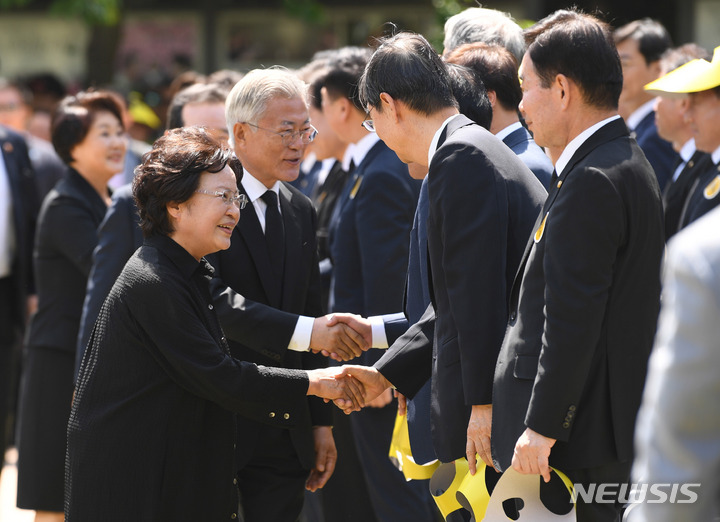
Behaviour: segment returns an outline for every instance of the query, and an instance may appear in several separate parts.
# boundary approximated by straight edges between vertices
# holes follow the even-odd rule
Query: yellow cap
[[[687,93],[705,91],[720,86],[720,46],[714,49],[712,63],[702,59],[695,59],[683,65],[654,81],[644,86],[645,91],[655,95],[670,96],[681,96]]]
[[[128,110],[133,122],[143,124],[153,129],[158,129],[161,125],[160,119],[149,105],[143,101],[141,93],[136,92],[131,92],[129,98],[129,105]]]

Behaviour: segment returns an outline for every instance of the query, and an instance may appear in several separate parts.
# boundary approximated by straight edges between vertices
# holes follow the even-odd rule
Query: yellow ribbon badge
[[[703,192],[705,198],[709,200],[714,198],[720,191],[720,175],[718,175],[706,186]]]
[[[537,243],[542,239],[544,232],[547,219],[548,218],[549,212],[547,212],[540,225],[536,231],[534,237],[534,242]]]

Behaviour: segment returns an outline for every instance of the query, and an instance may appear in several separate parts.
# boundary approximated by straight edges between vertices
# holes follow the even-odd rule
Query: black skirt
[[[54,348],[28,346],[26,350],[23,366],[19,404],[19,414],[17,430],[18,467],[17,506],[23,509],[63,512],[64,507],[64,491],[67,426],[72,400],[75,353]]]

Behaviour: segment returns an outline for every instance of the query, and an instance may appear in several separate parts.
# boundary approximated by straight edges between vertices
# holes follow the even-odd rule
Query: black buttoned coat
[[[261,367],[233,359],[215,314],[208,287],[212,269],[205,261],[199,263],[168,236],[156,236],[147,240],[128,262],[101,309],[78,375],[76,394],[69,423],[66,469],[66,521],[207,521],[230,520],[237,509],[233,461],[235,421],[234,412],[289,428],[301,409],[306,407],[307,376],[303,371]]]

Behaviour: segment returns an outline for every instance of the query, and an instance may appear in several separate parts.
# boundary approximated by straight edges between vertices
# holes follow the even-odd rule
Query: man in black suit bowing
[[[575,484],[627,483],[632,459],[634,423],[640,400],[659,307],[659,272],[664,240],[661,194],[653,170],[616,111],[622,83],[621,64],[606,25],[593,17],[574,11],[557,11],[525,32],[529,46],[519,70],[524,94],[520,108],[538,144],[547,148],[558,173],[533,231],[511,291],[508,328],[497,363],[493,395],[492,453],[496,467],[550,477],[550,465],[562,470]],[[620,509],[617,503],[586,503],[578,497],[577,521],[615,520]]]
[[[4,126],[0,126],[0,457],[4,457],[6,446],[10,438],[10,412],[14,410],[12,403],[15,396],[14,388],[17,384],[19,341],[25,325],[27,314],[35,303],[32,273],[32,249],[38,205],[34,182],[34,176],[28,155],[27,145],[22,137]]]
[[[394,343],[372,369],[349,366],[345,370],[362,381],[371,396],[392,385],[411,398],[431,376],[431,420],[434,449],[440,461],[448,462],[467,456],[474,473],[477,453],[490,466],[490,431],[493,371],[505,328],[510,284],[520,261],[526,241],[546,194],[540,182],[515,154],[496,137],[458,112],[457,104],[452,95],[446,66],[421,35],[401,33],[385,41],[371,58],[360,83],[360,92],[379,137],[406,162],[428,165],[427,250],[431,306],[420,321]]]
[[[310,123],[305,83],[288,71],[279,69],[252,70],[231,91],[226,101],[225,115],[232,145],[244,171],[240,192],[247,196],[250,208],[233,232],[231,248],[213,256],[211,262],[216,270],[214,281],[220,285],[226,285],[247,298],[300,316],[295,329],[294,341],[280,353],[261,353],[231,339],[231,353],[236,359],[268,365],[308,369],[326,366],[326,358],[309,352],[314,317],[322,313],[316,238],[316,214],[309,199],[287,183],[297,178],[305,150],[317,132]],[[238,416],[236,458],[239,488],[246,522],[267,521],[294,522],[301,511],[305,486],[311,490],[322,487],[334,470],[336,452],[331,429],[333,412],[321,400],[308,399],[307,407],[296,421],[297,428],[289,430],[263,424]]]

